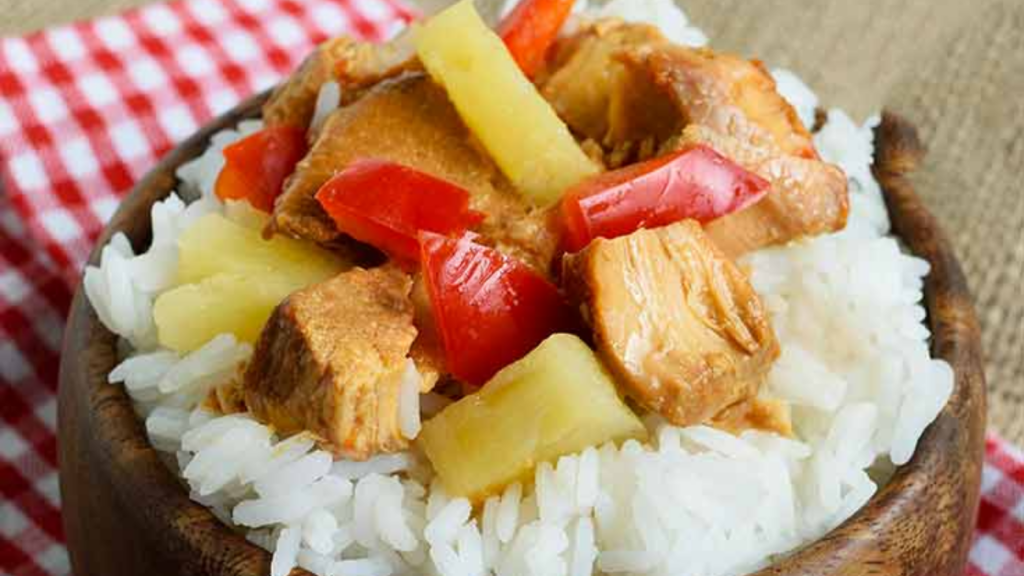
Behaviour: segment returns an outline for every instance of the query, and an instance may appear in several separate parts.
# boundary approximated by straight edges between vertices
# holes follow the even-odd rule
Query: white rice
[[[705,46],[708,42],[707,36],[698,28],[691,25],[686,15],[676,4],[673,0],[612,0],[602,5],[596,6],[587,14],[592,17],[617,17],[627,22],[651,24],[659,28],[665,37],[673,42],[683,45],[697,47]]]
[[[184,186],[201,198],[187,206],[174,194],[152,207],[153,244],[139,255],[121,234],[103,249],[100,266],[86,269],[85,290],[101,321],[135,350],[108,377],[122,383],[135,402],[154,448],[173,454],[194,498],[273,555],[271,575],[284,575],[296,564],[318,575],[375,576],[422,574],[446,576],[586,576],[592,574],[735,574],[757,569],[831,530],[861,507],[878,489],[872,478],[910,459],[920,435],[945,404],[954,384],[949,365],[930,357],[921,290],[929,264],[904,252],[889,232],[889,219],[872,171],[874,117],[859,127],[840,110],[832,110],[814,141],[823,158],[841,165],[850,178],[851,214],[845,231],[755,253],[744,260],[769,311],[783,351],[769,376],[765,394],[791,402],[798,440],[750,430],[737,437],[703,426],[678,429],[648,416],[651,443],[597,446],[537,467],[532,485],[513,484],[474,511],[467,500],[448,498],[425,462],[413,453],[382,455],[365,462],[334,460],[305,434],[282,438],[247,415],[215,416],[198,405],[213,387],[230,379],[251,354],[251,347],[223,334],[185,357],[157,347],[152,315],[152,300],[171,285],[177,261],[177,237],[201,215],[226,209],[212,194],[224,146],[262,126],[254,120],[214,136],[209,150],[177,171]],[[611,15],[658,24],[676,41],[701,46],[707,40],[669,0],[615,0],[582,16]],[[441,410],[447,401],[434,394],[419,395],[420,377],[411,361],[402,376],[399,410],[400,431],[410,439],[419,434],[420,420]],[[772,73],[807,125],[811,125],[818,98],[792,72],[777,70]],[[318,102],[318,116],[335,107],[337,95],[325,90]]]
[[[691,25],[684,12],[675,4],[674,0],[616,0],[591,2],[590,0],[576,0],[571,12],[579,18],[585,19],[612,17],[619,18],[627,22],[651,24],[658,27],[667,39],[679,44],[696,47],[705,46],[708,42],[707,36],[698,28]],[[514,9],[520,0],[505,0],[498,14],[503,17]],[[577,22],[571,22],[566,25],[571,29]]]
[[[406,439],[413,439],[417,437],[421,428],[420,413],[420,390],[422,379],[412,359],[406,359],[406,365],[401,375],[398,411],[400,432]]]
[[[310,130],[314,133],[318,132],[329,115],[332,112],[339,107],[341,99],[340,83],[334,81],[330,81],[323,84],[318,93],[314,109],[314,113],[310,125]]]

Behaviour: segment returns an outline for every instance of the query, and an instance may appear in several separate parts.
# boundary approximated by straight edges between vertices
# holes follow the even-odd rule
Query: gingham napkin
[[[4,190],[0,197],[0,576],[59,575],[70,573],[60,521],[55,430],[57,371],[64,316],[94,239],[120,199],[163,153],[212,117],[254,92],[269,86],[293,68],[317,41],[345,32],[376,39],[412,15],[391,0],[182,0],[26,36],[0,40],[0,169]],[[983,481],[983,499],[968,574],[982,576],[1024,576],[1024,454],[994,436],[989,438]]]

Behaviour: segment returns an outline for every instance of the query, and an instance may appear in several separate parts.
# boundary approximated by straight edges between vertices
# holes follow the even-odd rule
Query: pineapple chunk
[[[311,243],[293,239],[278,235],[268,240],[263,238],[259,229],[230,220],[218,214],[211,214],[204,217],[184,231],[179,240],[179,264],[176,283],[183,284],[197,282],[216,274],[225,273],[262,278],[272,275],[279,275],[289,278],[299,287],[323,280],[340,272],[345,266],[345,261],[334,254]]]
[[[538,463],[610,441],[645,437],[646,431],[640,420],[619,398],[613,381],[592,350],[576,336],[555,333],[523,358],[501,370],[477,392],[458,401],[424,424],[418,440],[449,494],[479,501],[500,491],[507,483],[526,478]]]
[[[158,339],[161,345],[182,353],[197,349],[216,336],[223,333],[232,333],[240,341],[255,342],[274,308],[291,293],[303,286],[293,282],[273,277],[256,278],[232,274],[219,274],[207,278],[197,283],[183,285],[163,293],[154,304],[154,317],[158,330]]]
[[[220,333],[232,333],[241,341],[254,342],[275,306],[291,293],[308,285],[328,279],[350,266],[345,260],[312,244],[278,236],[270,240],[262,239],[256,216],[232,211],[232,220],[216,214],[207,215],[185,230],[179,239],[179,258],[176,287],[160,295],[155,301],[153,312],[160,345],[182,353],[193,351]]]
[[[446,88],[448,95],[466,124],[487,150],[504,173],[520,191],[539,206],[556,202],[565,189],[598,171],[597,166],[585,155],[561,120],[519,68],[498,36],[486,26],[477,13],[471,0],[463,0],[429,20],[416,31],[415,39],[418,55],[431,76]]]
[[[270,215],[253,207],[247,200],[229,200],[224,201],[224,214],[227,219],[239,225],[249,228],[262,231],[270,221]]]

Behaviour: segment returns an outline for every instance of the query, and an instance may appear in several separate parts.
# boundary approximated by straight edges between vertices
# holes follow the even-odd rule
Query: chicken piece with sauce
[[[348,459],[363,460],[379,453],[395,452],[407,448],[409,442],[401,433],[399,423],[399,397],[403,378],[410,378],[408,357],[419,332],[413,324],[412,279],[396,267],[386,266],[368,270],[356,268],[294,293],[278,306],[259,338],[244,377],[245,403],[255,416],[284,435],[307,430],[320,437],[322,447]],[[429,391],[437,377],[422,379],[421,392]]]
[[[640,230],[612,240],[598,238],[582,251],[564,259],[563,279],[568,292],[591,327],[597,349],[618,378],[626,393],[646,408],[659,413],[673,424],[683,426],[706,422],[731,406],[754,397],[779,351],[767,313],[743,272],[720,252],[695,221],[687,220],[660,228]]]
[[[322,85],[330,81],[337,81],[342,88],[342,99],[347,102],[354,99],[361,89],[410,69],[416,68],[418,64],[413,55],[413,45],[405,35],[383,44],[360,42],[346,36],[327,40],[318,46],[288,78],[275,89],[263,107],[263,119],[267,126],[285,125],[305,129],[309,127],[313,116],[319,91]]]
[[[756,146],[769,143],[786,154],[812,159],[817,158],[811,135],[801,122],[794,108],[777,92],[775,82],[761,63],[705,48],[691,48],[663,42],[653,45],[631,46],[619,55],[625,66],[635,74],[642,74],[659,89],[682,115],[686,125],[696,124],[710,128]]]
[[[631,47],[659,45],[666,41],[654,26],[624,23],[616,20],[601,20],[585,27],[579,32],[563,39],[552,48],[552,62],[538,80],[540,91],[577,136],[599,144],[606,152],[603,161],[610,169],[632,162],[646,160],[655,154],[660,146],[683,128],[683,120],[675,106],[645,74],[624,64],[619,55]]]
[[[778,93],[773,80],[761,64],[706,49],[696,49],[670,44],[654,27],[602,20],[561,41],[548,74],[541,81],[542,92],[577,134],[598,141],[606,151],[606,163],[613,167],[696,144],[705,144],[769,181],[773,190],[759,202],[708,225],[713,237],[733,257],[762,247],[784,243],[800,237],[836,231],[844,227],[848,208],[846,178],[840,169],[818,159],[811,136],[789,104]]]
[[[790,404],[779,399],[755,397],[737,403],[724,409],[713,417],[707,424],[735,435],[739,435],[745,431],[752,430],[771,432],[787,437],[794,437],[794,431]]]
[[[846,177],[838,167],[821,161],[783,154],[769,144],[756,146],[700,125],[693,125],[685,129],[678,142],[680,148],[698,144],[710,146],[748,170],[766,179],[771,185],[771,191],[754,205],[710,222],[705,227],[707,233],[728,256],[735,258],[761,247],[782,244],[802,236],[831,233],[844,227],[849,208]]]
[[[442,88],[422,73],[409,73],[378,83],[356,101],[336,111],[329,116],[308,155],[299,163],[276,204],[270,230],[325,244],[342,236],[335,224],[313,196],[324,183],[356,159],[373,158],[392,161],[457,184],[469,192],[471,208],[487,215],[478,231],[485,241],[547,274],[555,254],[558,240],[547,211],[532,208],[512,187],[491,160],[472,143],[472,138]]]

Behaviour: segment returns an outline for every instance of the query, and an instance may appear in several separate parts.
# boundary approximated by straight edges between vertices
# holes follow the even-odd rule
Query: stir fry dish
[[[304,432],[337,457],[357,461],[416,447],[426,455],[449,494],[479,502],[532,475],[536,465],[585,448],[647,436],[641,419],[653,414],[676,426],[704,424],[737,433],[754,428],[792,436],[789,405],[759,393],[781,351],[766,308],[737,258],[758,249],[841,230],[848,212],[846,175],[819,157],[809,133],[760,62],[668,41],[655,27],[608,18],[564,28],[572,3],[561,0],[525,0],[492,31],[465,0],[382,45],[340,38],[321,45],[263,106],[264,128],[227,147],[215,192],[245,218],[208,215],[182,238],[176,288],[159,296],[153,309],[161,346],[184,353],[225,332],[255,346],[243,374],[212,392],[208,403],[223,412],[246,411],[284,436]],[[429,393],[448,404],[421,424],[408,425],[408,398]],[[210,310],[185,326],[178,309]],[[318,112],[329,90],[339,104],[326,114]]]

